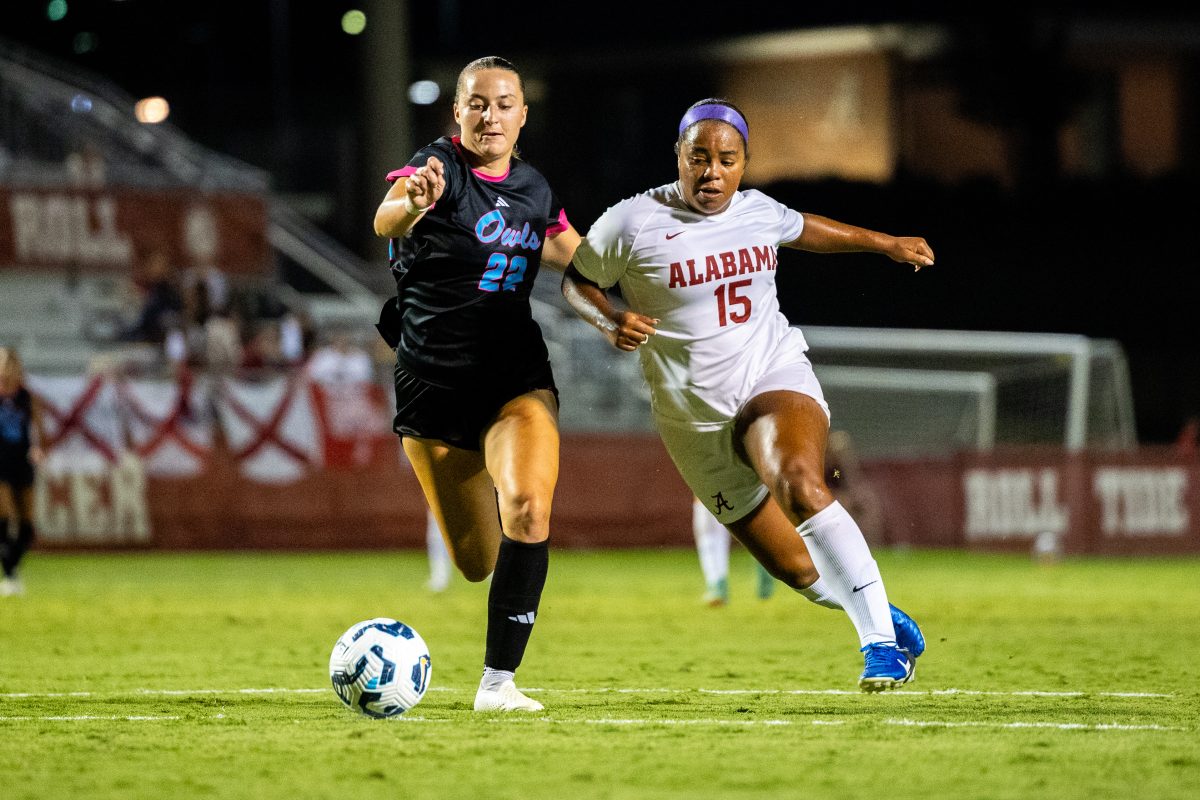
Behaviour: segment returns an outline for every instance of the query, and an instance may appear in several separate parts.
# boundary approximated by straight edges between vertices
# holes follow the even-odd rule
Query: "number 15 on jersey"
[[[730,321],[736,324],[743,323],[750,319],[752,307],[751,299],[739,291],[752,284],[750,278],[717,285],[714,294],[717,300],[718,322],[720,327],[726,327]]]

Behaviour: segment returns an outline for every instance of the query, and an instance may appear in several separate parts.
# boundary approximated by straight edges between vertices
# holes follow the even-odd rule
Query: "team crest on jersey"
[[[719,492],[716,494],[711,496],[714,503],[714,509],[713,513],[718,516],[725,510],[730,510],[731,512],[734,508],[723,496],[723,492]]]

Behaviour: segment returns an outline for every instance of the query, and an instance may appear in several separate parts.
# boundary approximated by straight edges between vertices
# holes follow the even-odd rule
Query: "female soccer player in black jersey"
[[[41,446],[45,439],[40,402],[25,388],[23,368],[17,353],[9,348],[0,348],[0,565],[4,571],[0,582],[0,596],[11,596],[23,593],[23,587],[17,574],[17,567],[34,539],[33,516],[33,490],[35,467],[43,459]],[[9,537],[10,522],[7,513],[17,518],[17,534],[15,539]]]
[[[550,511],[558,470],[557,392],[539,327],[533,319],[528,296],[541,263],[563,272],[580,240],[542,174],[515,155],[515,145],[527,115],[522,78],[511,63],[495,56],[471,61],[459,75],[453,109],[461,134],[442,138],[419,150],[407,166],[388,175],[393,184],[374,216],[375,233],[390,238],[389,257],[399,292],[381,314],[379,330],[397,349],[395,429],[445,536],[455,564],[468,580],[481,581],[491,574],[484,672],[474,705],[476,710],[542,710],[542,705],[521,693],[512,682],[532,630],[546,576]]]

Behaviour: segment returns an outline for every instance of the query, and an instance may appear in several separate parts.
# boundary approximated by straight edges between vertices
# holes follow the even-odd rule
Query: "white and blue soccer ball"
[[[383,718],[398,716],[417,705],[427,690],[431,672],[431,661],[428,648],[421,636],[411,626],[391,618],[381,617],[360,622],[350,627],[336,642],[331,653],[329,668],[332,685],[340,700],[348,707],[370,717]]]

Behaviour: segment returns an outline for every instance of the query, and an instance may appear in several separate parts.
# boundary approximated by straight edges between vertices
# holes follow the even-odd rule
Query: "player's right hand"
[[[444,165],[438,158],[431,156],[423,166],[416,169],[411,175],[407,176],[405,188],[409,204],[417,211],[425,211],[440,199],[445,188]]]
[[[642,345],[647,343],[652,335],[657,332],[656,326],[661,321],[632,311],[621,311],[613,321],[617,327],[616,334],[613,343],[615,347],[623,351],[632,352]]]

